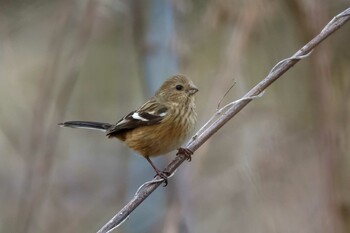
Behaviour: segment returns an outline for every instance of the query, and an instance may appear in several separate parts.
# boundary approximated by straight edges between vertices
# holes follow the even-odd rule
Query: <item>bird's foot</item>
[[[168,184],[168,178],[171,174],[171,173],[166,171],[162,171],[156,170],[156,174],[157,173],[154,177],[158,177],[157,176],[161,178],[162,180],[163,178],[164,183],[163,187],[166,187]]]
[[[178,151],[176,155],[178,156],[180,155],[184,155],[186,159],[186,160],[190,162],[192,159],[193,151],[187,148],[182,148],[181,146],[178,150]]]

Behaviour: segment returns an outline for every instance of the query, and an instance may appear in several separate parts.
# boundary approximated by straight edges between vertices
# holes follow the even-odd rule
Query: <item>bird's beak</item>
[[[198,88],[196,86],[192,85],[189,89],[188,91],[190,95],[192,95],[196,93],[197,91],[198,93]]]

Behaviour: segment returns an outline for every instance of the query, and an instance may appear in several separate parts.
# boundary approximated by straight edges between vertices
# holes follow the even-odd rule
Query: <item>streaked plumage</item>
[[[131,112],[120,120],[114,125],[106,123],[77,121],[70,121],[59,124],[64,127],[81,128],[94,129],[104,131],[109,138],[115,137],[125,142],[126,145],[134,150],[147,159],[160,177],[165,175],[157,169],[150,160],[149,157],[164,154],[173,150],[178,149],[191,134],[193,132],[197,119],[195,108],[195,100],[194,95],[198,90],[191,80],[182,75],[174,75],[164,82],[152,98],[136,110]]]

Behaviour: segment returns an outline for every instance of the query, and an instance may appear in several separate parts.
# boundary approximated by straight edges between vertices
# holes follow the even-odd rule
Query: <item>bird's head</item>
[[[193,102],[194,100],[194,95],[197,91],[198,93],[198,88],[196,87],[192,81],[185,76],[180,74],[179,74],[172,76],[164,82],[160,88],[157,91],[155,96],[161,100],[166,102],[178,104],[188,104]]]

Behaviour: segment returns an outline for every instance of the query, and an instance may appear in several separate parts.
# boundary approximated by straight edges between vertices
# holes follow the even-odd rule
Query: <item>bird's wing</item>
[[[107,136],[111,136],[122,131],[128,130],[144,126],[154,125],[160,123],[164,119],[168,112],[168,108],[154,99],[151,99],[135,111],[133,111],[124,117],[120,120],[112,127],[107,131]]]

